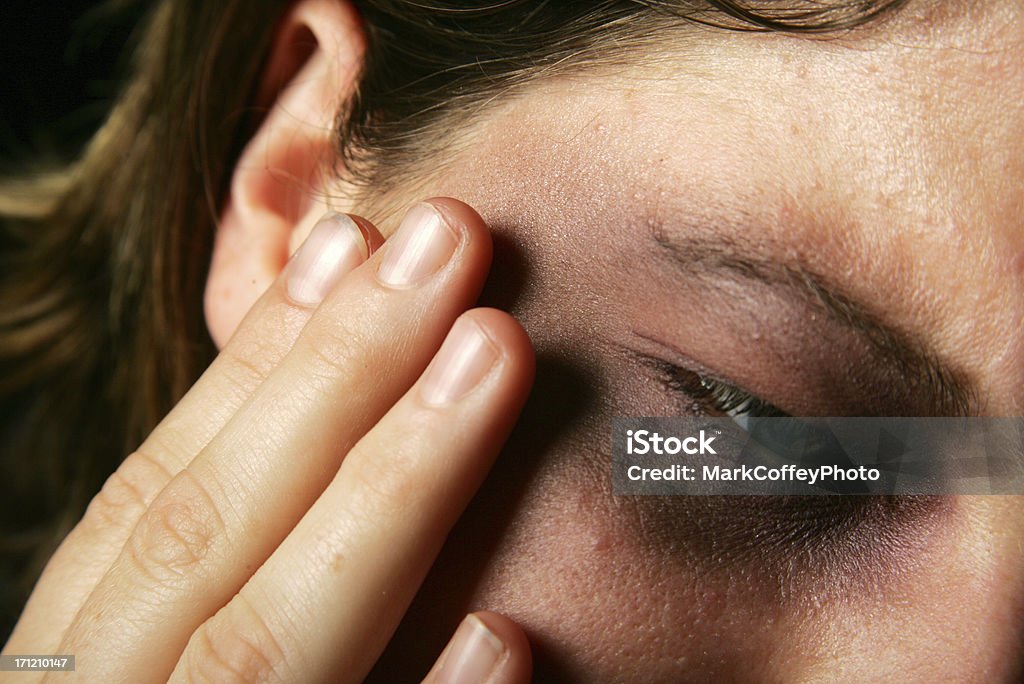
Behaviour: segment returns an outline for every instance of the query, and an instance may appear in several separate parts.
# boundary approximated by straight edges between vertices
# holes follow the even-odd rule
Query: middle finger
[[[369,261],[326,298],[283,361],[217,436],[157,497],[141,519],[118,558],[81,610],[61,647],[68,652],[110,651],[123,657],[118,672],[108,671],[105,658],[91,658],[89,675],[100,681],[114,675],[167,677],[193,630],[228,600],[271,553],[332,478],[346,452],[369,430],[422,372],[457,316],[475,301],[490,262],[490,240],[480,218],[465,205],[446,199],[412,209],[396,235]]]

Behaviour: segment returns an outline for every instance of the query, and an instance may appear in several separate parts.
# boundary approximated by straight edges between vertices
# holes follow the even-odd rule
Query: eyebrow
[[[655,242],[686,275],[706,276],[710,271],[723,272],[742,280],[752,281],[793,294],[808,304],[822,310],[831,321],[851,331],[866,342],[874,355],[892,364],[902,376],[914,381],[913,385],[927,392],[933,414],[939,416],[963,416],[976,415],[978,411],[977,395],[968,381],[948,364],[920,338],[902,332],[886,322],[868,307],[844,293],[843,289],[800,263],[785,263],[765,256],[722,235],[708,236],[671,234],[658,226],[651,226]]]

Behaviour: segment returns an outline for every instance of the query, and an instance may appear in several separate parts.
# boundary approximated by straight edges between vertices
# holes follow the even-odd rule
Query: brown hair
[[[0,609],[9,628],[45,560],[107,476],[173,406],[215,354],[202,316],[202,292],[217,219],[236,156],[262,116],[255,101],[259,74],[285,0],[161,0],[146,15],[137,40],[130,75],[111,114],[76,162],[69,167],[0,186],[0,461],[6,480],[0,507]],[[841,31],[864,25],[905,0],[816,1],[728,0],[601,0],[593,2],[359,0],[369,42],[357,93],[338,116],[339,171],[360,186],[383,190],[398,183],[425,152],[418,140],[444,141],[444,133],[503,91],[541,76],[587,66],[602,55],[620,54],[666,24],[705,24],[730,29],[817,33]]]

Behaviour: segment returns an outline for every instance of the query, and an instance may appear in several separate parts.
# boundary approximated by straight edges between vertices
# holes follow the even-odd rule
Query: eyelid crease
[[[659,379],[667,389],[692,401],[695,413],[699,411],[703,414],[709,409],[727,415],[751,415],[760,417],[775,416],[784,417],[790,414],[756,395],[730,381],[724,380],[715,374],[699,371],[677,363],[632,349],[625,349],[626,353],[656,373]],[[660,345],[657,341],[636,332],[637,336]]]
[[[711,273],[727,274],[741,281],[752,281],[794,294],[808,304],[820,310],[831,320],[852,331],[866,341],[879,358],[890,362],[910,386],[923,388],[927,395],[930,414],[940,416],[963,416],[976,415],[980,412],[977,394],[967,380],[951,369],[922,341],[895,329],[867,308],[844,294],[841,289],[801,264],[789,265],[751,253],[752,244],[738,244],[724,236],[714,237],[669,235],[660,224],[652,224],[650,228],[653,241],[687,277],[708,278]]]

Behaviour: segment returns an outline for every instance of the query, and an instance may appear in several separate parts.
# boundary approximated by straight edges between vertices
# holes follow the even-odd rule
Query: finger
[[[531,680],[532,658],[528,640],[520,627],[504,616],[489,612],[478,612],[469,615],[463,620],[446,648],[422,684],[526,684]]]
[[[176,670],[173,681],[219,680],[233,673],[257,680],[322,681],[332,675],[349,682],[360,682],[386,645],[454,523],[478,487],[504,441],[526,397],[533,375],[533,357],[527,336],[511,317],[493,309],[477,309],[461,317],[424,376],[350,452],[331,484],[288,537],[231,602],[195,632]]]
[[[419,205],[410,211],[398,232],[365,266],[354,271],[322,302],[282,362],[197,457],[170,482],[142,516],[123,550],[78,614],[61,648],[71,652],[86,652],[90,645],[137,655],[133,662],[139,673],[169,672],[195,627],[226,603],[275,548],[333,477],[343,456],[372,427],[422,372],[453,322],[477,297],[490,262],[490,237],[480,217],[468,207],[453,201]],[[126,621],[144,628],[125,628]]]
[[[122,463],[90,505],[82,521],[70,533],[49,562],[34,591],[9,642],[24,645],[31,652],[48,652],[56,645],[87,596],[116,557],[143,512],[165,486],[205,446],[286,354],[316,307],[309,303],[309,289],[289,294],[289,272],[285,272],[253,306],[224,350],[171,412],[137,450]],[[322,288],[330,287],[372,254],[384,242],[379,232],[365,219],[329,213],[311,230],[306,252],[334,257],[330,262],[321,262],[313,285]]]

